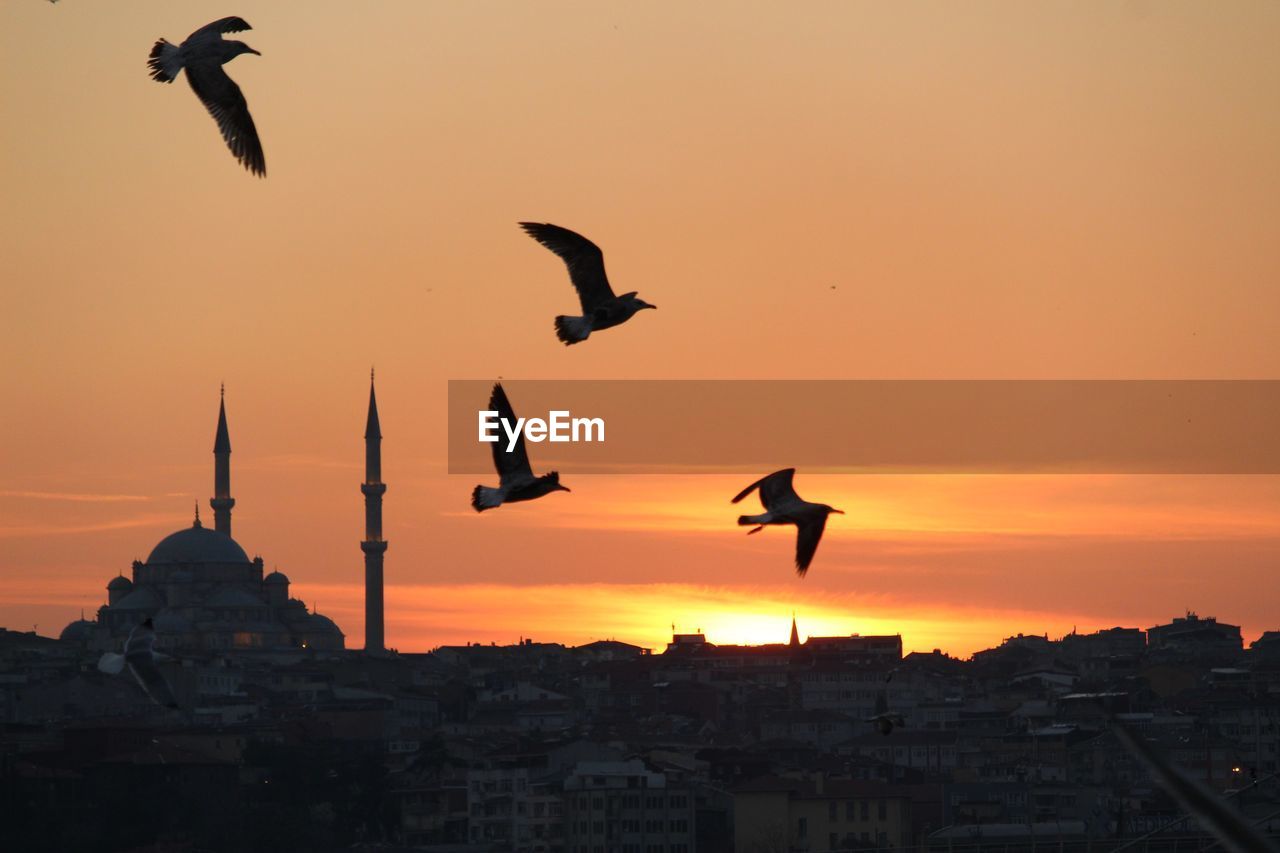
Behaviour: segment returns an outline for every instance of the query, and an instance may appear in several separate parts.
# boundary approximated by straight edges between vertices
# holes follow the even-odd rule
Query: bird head
[[[829,514],[844,514],[846,513],[842,510],[837,509],[828,505],[823,505]]]
[[[572,492],[569,488],[562,485],[559,481],[559,473],[554,471],[546,475],[547,480],[550,485],[551,491],[561,491]]]
[[[237,55],[245,53],[251,53],[255,55],[261,56],[260,52],[252,48],[243,42],[237,41],[230,42],[234,48],[234,55]]]
[[[619,299],[627,302],[637,311],[647,308],[656,310],[656,306],[646,302],[637,297],[637,292],[630,292],[622,295]]]

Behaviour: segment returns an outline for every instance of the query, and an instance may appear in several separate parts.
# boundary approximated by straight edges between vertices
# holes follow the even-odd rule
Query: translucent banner
[[[1015,473],[1280,474],[1280,380],[1069,381],[729,380],[514,380],[502,381],[515,418],[507,423],[489,408],[493,380],[449,380],[449,473],[492,474],[494,446],[506,453],[519,434],[536,473],[752,473],[793,466],[816,472],[881,473]]]

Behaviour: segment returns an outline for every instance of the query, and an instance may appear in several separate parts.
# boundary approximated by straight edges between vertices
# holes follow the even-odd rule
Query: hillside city
[[[1110,725],[1118,719],[1270,832],[1280,832],[1280,631],[1269,631],[1245,648],[1239,626],[1190,613],[1146,629],[1121,627],[1058,638],[1018,634],[963,661],[939,651],[904,653],[901,636],[800,637],[794,621],[789,643],[749,646],[717,644],[701,634],[676,634],[662,651],[606,639],[575,647],[523,638],[511,645],[442,646],[428,653],[368,653],[337,648],[168,649],[162,668],[180,708],[157,706],[132,680],[99,673],[93,635],[70,626],[61,639],[0,631],[0,788],[4,813],[0,844],[5,850],[318,850],[559,853],[771,853],[775,851],[1188,850],[1209,843],[1118,742]],[[885,708],[902,718],[886,735],[873,721]]]

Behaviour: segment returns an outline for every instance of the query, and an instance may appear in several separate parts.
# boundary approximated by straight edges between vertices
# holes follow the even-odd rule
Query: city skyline
[[[627,617],[645,613],[650,620],[659,600],[653,589],[639,586],[628,589],[626,598],[631,599],[631,610],[622,610],[621,626],[608,620],[618,618],[616,586],[578,584],[559,588],[536,585],[522,587],[526,602],[541,603],[557,611],[556,625],[524,625],[538,630],[521,630],[522,622],[498,630],[524,638],[536,635],[540,641],[574,644],[604,639],[616,639],[649,648],[661,648],[664,630],[627,621]],[[939,650],[962,657],[986,648],[992,648],[1011,635],[1065,636],[1069,631],[1027,624],[1003,624],[999,616],[991,617],[964,633],[938,635],[953,642],[949,644],[919,628],[919,620],[899,619],[874,614],[854,621],[840,613],[836,604],[805,611],[803,637],[890,634],[903,635],[906,652]],[[684,589],[675,584],[657,588],[678,603],[684,624],[670,623],[672,633],[705,633],[711,642],[752,645],[781,642],[793,624],[766,608],[786,609],[782,595],[772,600],[761,595],[724,602],[700,588]],[[342,584],[313,583],[302,577],[301,592],[313,605],[320,592],[328,602],[332,593],[342,604],[333,610],[351,640],[350,648],[359,648],[356,637],[367,635],[367,614],[379,606],[368,598],[369,584],[374,584],[381,598],[381,560],[377,561],[376,575],[369,575],[368,552],[365,553],[365,581]],[[213,453],[215,459],[212,496],[205,501],[217,516],[218,532],[231,533],[231,509],[236,503],[228,485],[233,467],[224,386],[220,390]],[[392,620],[412,642],[416,637],[411,627],[424,604],[419,600],[405,601],[405,593],[446,598],[461,591],[464,602],[468,594],[482,600],[487,593],[500,597],[503,589],[465,583],[444,587],[416,587],[400,584],[392,600],[408,607],[408,612],[391,612]],[[372,374],[363,437],[366,446],[365,473],[361,487],[368,503],[370,484],[381,485],[380,439],[381,429]],[[510,643],[512,638],[478,629],[460,636],[456,630],[439,634],[424,645],[406,645],[403,651],[423,651],[442,645]],[[1072,622],[1070,633],[1083,633],[1115,627],[1136,627],[1144,631],[1148,625],[1104,622]],[[375,492],[377,522],[370,522],[366,505],[366,539],[381,543],[381,497],[386,487]],[[567,606],[571,613],[606,611],[604,618],[585,619],[585,627],[565,633],[562,624],[576,619],[563,617]],[[1260,628],[1246,629],[1246,641],[1273,628],[1262,622]],[[67,502],[94,502],[91,495],[64,495]],[[24,496],[29,500],[38,501],[56,496],[34,494]],[[1190,613],[1197,611],[1192,602],[1181,612]],[[87,589],[77,593],[85,601],[91,595]],[[380,639],[374,639],[375,651],[383,646]],[[1053,619],[1044,613],[1029,618]],[[793,607],[791,620],[798,619],[798,611]],[[106,503],[131,503],[127,500],[110,500]],[[1147,622],[1157,624],[1160,620],[1152,616]],[[611,615],[606,612],[611,605],[616,609]],[[81,613],[95,608],[82,606]],[[969,645],[954,646],[956,640]],[[381,637],[381,629],[372,636]],[[137,497],[117,495],[113,498]],[[456,609],[457,599],[450,602]]]
[[[387,645],[400,648],[521,637],[661,639],[671,622],[734,640],[785,638],[791,611],[821,634],[902,632],[912,648],[973,652],[1011,634],[1156,623],[1191,608],[1242,624],[1249,639],[1279,626],[1280,484],[1275,477],[853,477],[802,472],[807,490],[850,512],[830,524],[813,571],[799,583],[788,569],[790,538],[769,530],[748,542],[732,521],[739,476],[588,477],[573,495],[477,517],[466,504],[475,478],[446,475],[446,381],[459,378],[1272,378],[1280,375],[1280,259],[1272,245],[1280,208],[1280,117],[1270,105],[1280,80],[1276,5],[1119,4],[1084,11],[1069,3],[890,6],[814,2],[803,15],[769,3],[708,3],[676,11],[618,3],[379,5],[354,18],[343,3],[315,2],[302,17],[282,5],[251,0],[231,11],[217,5],[12,3],[0,8],[0,98],[23,120],[0,127],[0,247],[8,296],[0,341],[0,624],[53,630],[102,602],[102,582],[190,519],[191,500],[208,501],[211,409],[223,381],[235,435],[236,538],[283,570],[352,637],[363,636],[361,434],[367,366],[378,365],[387,478]],[[229,155],[197,100],[147,79],[147,49],[234,10],[253,23],[254,56],[235,65],[272,165],[270,179],[254,180]],[[605,246],[617,290],[638,290],[662,309],[570,348],[557,343],[549,322],[571,300],[562,265],[518,229],[520,220],[561,222]],[[790,358],[761,357],[767,340]]]

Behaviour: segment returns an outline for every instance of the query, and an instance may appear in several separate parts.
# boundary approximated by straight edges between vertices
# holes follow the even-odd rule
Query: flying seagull
[[[103,654],[97,666],[102,672],[114,675],[120,673],[126,665],[146,694],[156,703],[172,709],[179,708],[168,683],[156,664],[157,656],[154,650],[155,636],[153,621],[149,618],[135,626],[126,640],[123,655],[109,652]]]
[[[494,443],[492,449],[495,467],[499,475],[500,483],[497,488],[478,485],[474,488],[471,502],[474,509],[479,512],[507,503],[535,499],[554,491],[572,491],[559,483],[559,473],[554,471],[539,477],[534,477],[527,454],[524,437],[522,432],[518,437],[512,450],[508,453],[505,436]],[[489,410],[498,412],[499,419],[513,425],[517,419],[500,382],[494,384],[489,403]]]
[[[756,525],[747,535],[754,534],[766,525],[779,524],[794,524],[798,527],[796,557],[796,572],[802,577],[806,574],[824,530],[828,514],[844,512],[827,505],[807,502],[800,498],[794,490],[792,482],[795,468],[788,468],[773,473],[750,485],[732,499],[732,503],[738,503],[758,487],[761,501],[766,512],[756,515],[743,515],[738,518],[738,525]]]
[[[866,719],[866,722],[872,723],[882,735],[890,735],[895,726],[901,728],[905,726],[905,721],[902,714],[895,712],[890,712],[889,708],[886,688],[882,688],[877,695],[873,716]],[[890,671],[884,680],[885,684],[889,683],[893,676],[893,671]]]
[[[1204,828],[1210,832],[1225,849],[1234,853],[1264,853],[1277,851],[1277,846],[1236,810],[1227,804],[1221,795],[1170,762],[1158,753],[1138,734],[1113,717],[1110,721],[1110,726],[1120,742],[1147,767],[1153,777],[1189,815],[1194,816]]]
[[[170,84],[185,67],[190,86],[217,123],[223,137],[234,156],[252,173],[264,177],[266,173],[265,160],[256,129],[245,99],[239,87],[223,70],[223,65],[243,53],[261,54],[243,42],[223,39],[222,35],[252,29],[242,18],[232,16],[221,19],[198,29],[179,45],[175,45],[162,38],[153,45],[148,62],[152,79]]]
[[[555,318],[556,336],[567,346],[586,340],[592,332],[620,325],[642,309],[657,309],[655,306],[637,298],[637,291],[615,296],[606,276],[602,252],[593,242],[572,231],[552,224],[523,222],[518,223],[530,236],[564,260],[569,272],[572,283],[578,294],[583,313],[581,317],[560,315]]]

